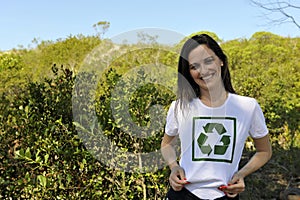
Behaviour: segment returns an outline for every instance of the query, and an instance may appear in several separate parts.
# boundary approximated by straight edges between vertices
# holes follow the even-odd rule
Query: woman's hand
[[[240,193],[244,191],[245,190],[245,186],[244,177],[240,175],[238,173],[234,175],[232,179],[228,184],[228,186],[224,186],[222,190],[227,196],[232,198],[236,196]]]
[[[268,135],[265,136],[257,139],[253,138],[254,144],[255,144],[256,152],[254,155],[247,164],[240,169],[233,177],[226,187],[223,187],[222,191],[226,192],[228,197],[233,197],[237,195],[239,193],[243,192],[245,189],[244,177],[254,172],[258,169],[262,167],[271,157],[272,153],[272,149]]]
[[[189,183],[186,179],[184,169],[179,166],[174,166],[171,171],[171,173],[169,179],[170,184],[172,188],[176,191],[180,191],[184,186],[184,185]]]

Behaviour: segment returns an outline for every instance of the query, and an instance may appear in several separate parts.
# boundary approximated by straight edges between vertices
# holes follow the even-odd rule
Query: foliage
[[[102,37],[105,33],[108,29],[110,25],[110,22],[104,21],[100,21],[95,24],[93,26],[96,31],[98,36],[100,37],[100,36]],[[100,31],[97,29],[101,29]],[[102,36],[101,35],[102,33]]]
[[[164,132],[165,115],[168,107],[175,98],[174,91],[170,90],[170,87],[175,84],[176,75],[167,69],[167,62],[161,61],[163,65],[152,65],[147,67],[143,66],[138,66],[140,64],[135,62],[138,54],[138,59],[143,60],[145,65],[156,62],[157,51],[161,51],[156,49],[146,49],[127,53],[124,57],[120,57],[112,63],[111,67],[102,77],[105,81],[99,81],[99,92],[96,98],[96,110],[98,118],[101,123],[102,129],[120,146],[131,152],[141,153],[142,152],[151,152],[159,150],[161,139]],[[166,55],[166,52],[162,51],[160,56]],[[130,65],[137,66],[130,69]],[[160,75],[164,73],[164,78]],[[148,162],[148,167],[152,164]],[[123,72],[121,75],[117,72]],[[126,58],[126,61],[122,59]]]
[[[198,32],[193,33],[186,37],[182,39],[179,43],[175,45],[174,49],[176,50],[174,51],[180,52],[181,48],[188,38],[191,38],[193,36],[202,34],[206,34],[210,36],[216,41],[220,43],[221,42],[223,41],[217,36],[218,35],[214,33],[209,31],[200,31]]]
[[[299,90],[300,77],[299,56],[299,48],[300,42],[299,38],[285,38],[266,32],[257,32],[249,40],[231,41],[224,44],[225,50],[229,57],[229,64],[232,68],[232,75],[235,88],[239,94],[255,97],[260,104],[264,112],[269,129],[275,143],[279,144],[286,148],[299,145],[299,109],[300,105],[298,100],[300,95]]]
[[[109,147],[114,150],[121,149],[123,153],[138,154],[159,151],[161,138],[163,133],[164,117],[170,103],[175,97],[172,85],[176,84],[176,77],[173,73],[176,69],[179,45],[166,48],[154,43],[155,47],[147,48],[142,44],[121,46],[119,50],[125,52],[114,59],[100,77],[94,70],[78,71],[88,53],[99,44],[110,49],[114,45],[102,42],[97,37],[71,36],[65,40],[41,42],[36,49],[14,51],[0,55],[1,96],[0,109],[0,198],[6,199],[162,199],[168,188],[169,168],[163,167],[154,171],[146,171],[161,160],[160,154],[153,160],[134,160],[126,154],[103,162],[104,148]],[[280,190],[291,185],[299,187],[298,155],[300,146],[299,119],[299,100],[300,38],[285,38],[266,32],[257,32],[249,39],[238,39],[226,42],[219,40],[229,58],[229,63],[234,86],[239,94],[255,97],[263,109],[272,138],[272,142],[275,150],[273,159],[262,169],[247,178],[245,183],[256,192],[245,191],[242,197],[249,199],[268,199],[278,197]],[[83,100],[89,99],[92,85],[96,85],[96,95],[86,104]],[[80,126],[92,137],[87,141],[78,131]],[[246,148],[242,164],[250,159],[252,152]],[[98,147],[99,141],[93,140],[105,138],[112,142]],[[124,165],[131,165],[131,171],[121,170]],[[256,188],[263,187],[267,189],[262,192]],[[74,87],[81,81],[82,87]],[[274,184],[267,184],[266,181],[274,181]],[[144,173],[138,173],[139,169],[144,169]],[[92,118],[91,113],[96,115],[96,119]],[[99,137],[100,130],[104,137]],[[262,171],[263,179],[259,176]],[[111,151],[106,156],[111,156]],[[52,66],[50,71],[48,66]]]
[[[37,48],[31,49],[25,49],[20,51],[26,67],[26,72],[32,75],[32,79],[35,81],[43,80],[44,78],[48,78],[52,76],[52,73],[49,67],[55,64],[59,66],[63,65],[76,73],[83,60],[89,52],[91,52],[101,42],[99,38],[94,36],[85,36],[81,35],[75,36],[70,35],[65,39],[58,39],[55,41],[36,41]]]
[[[278,199],[280,193],[290,188],[299,188],[300,183],[299,178],[300,170],[297,163],[300,163],[299,152],[299,148],[292,148],[287,151],[281,148],[273,147],[273,156],[267,165],[264,166],[256,172],[245,178],[246,190],[240,195],[240,199],[252,200],[263,199],[269,200],[272,199]],[[244,152],[243,157],[241,164],[242,166],[251,159],[253,152],[248,150]]]
[[[18,91],[22,86],[29,78],[30,77],[26,74],[24,69],[25,65],[22,56],[17,52],[12,51],[10,52],[0,54],[0,94],[13,95],[18,92]]]

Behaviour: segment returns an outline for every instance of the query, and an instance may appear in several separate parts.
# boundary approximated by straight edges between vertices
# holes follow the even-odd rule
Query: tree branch
[[[252,4],[265,10],[269,12],[269,14],[278,13],[280,13],[283,17],[278,19],[274,19],[268,18],[268,19],[271,23],[272,24],[281,24],[289,22],[291,22],[295,25],[300,29],[300,25],[297,21],[294,16],[293,16],[287,12],[287,9],[299,9],[300,12],[300,6],[295,5],[288,3],[290,2],[276,0],[272,1],[268,1],[267,3],[263,3],[262,1],[256,0],[250,0]]]

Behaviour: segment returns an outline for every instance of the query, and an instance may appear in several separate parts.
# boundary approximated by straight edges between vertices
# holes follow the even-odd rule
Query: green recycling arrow
[[[208,154],[209,156],[212,151],[212,149],[210,145],[209,144],[205,146],[204,145],[204,144],[206,141],[208,137],[208,136],[203,133],[201,133],[200,136],[199,136],[197,141],[201,151],[204,154]]]
[[[223,145],[215,145],[214,148],[214,154],[220,155],[224,155],[226,151],[229,146],[230,142],[230,136],[224,135],[221,139],[221,140],[223,143]]]
[[[226,131],[226,130],[222,124],[218,123],[208,123],[204,126],[203,127],[206,133],[212,133],[214,128],[215,128],[219,135],[221,135],[225,133]]]
[[[197,140],[198,144],[200,149],[203,154],[208,154],[208,156],[210,155],[213,149],[212,148],[208,143],[208,145],[204,145],[208,138],[208,135],[204,134],[207,133],[209,134],[212,133],[214,128],[220,136],[221,135],[223,135],[220,142],[224,143],[222,144],[224,145],[215,145],[214,148],[214,154],[220,155],[224,155],[226,152],[229,146],[230,142],[230,136],[226,135],[223,134],[227,132],[223,125],[219,123],[208,123],[202,128],[204,129],[205,133],[203,133],[201,133]]]

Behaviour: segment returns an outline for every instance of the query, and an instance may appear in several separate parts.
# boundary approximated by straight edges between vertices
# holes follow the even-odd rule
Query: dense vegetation
[[[171,101],[176,98],[173,86],[176,82],[176,64],[181,43],[173,47],[160,45],[153,41],[142,41],[135,45],[115,45],[111,41],[101,40],[96,36],[70,36],[64,40],[39,42],[35,49],[20,49],[0,53],[0,198],[6,199],[162,199],[168,188],[168,169],[162,162],[159,152],[164,123],[165,114]],[[300,51],[300,38],[286,38],[266,32],[257,32],[249,39],[238,39],[230,41],[220,41],[229,59],[234,87],[239,94],[255,97],[263,109],[271,135],[274,154],[272,159],[265,167],[246,179],[247,189],[242,195],[242,199],[273,199],[279,196],[279,192],[289,187],[300,187],[299,155],[300,141],[299,125]],[[242,165],[252,156],[253,146],[250,139],[246,144]]]

